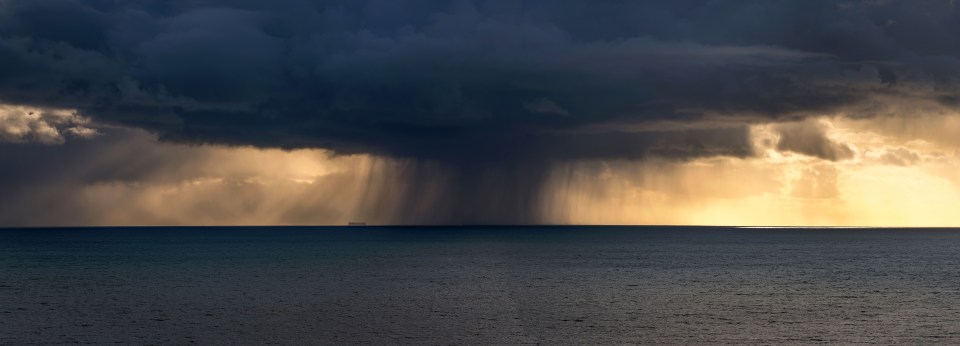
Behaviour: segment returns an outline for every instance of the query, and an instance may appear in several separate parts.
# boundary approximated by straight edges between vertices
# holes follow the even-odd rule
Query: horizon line
[[[103,230],[126,229],[169,229],[173,228],[192,229],[251,229],[256,228],[315,229],[399,229],[422,228],[571,228],[683,228],[718,229],[762,230],[838,230],[849,229],[853,230],[864,229],[889,230],[902,229],[949,229],[960,230],[960,225],[956,226],[742,226],[720,225],[666,225],[644,224],[631,225],[613,224],[586,224],[582,225],[564,224],[435,224],[423,225],[393,224],[373,225],[365,224],[363,225],[142,225],[132,226],[116,225],[92,226],[88,225],[80,226],[0,226],[0,231],[23,230],[65,230],[70,229]]]

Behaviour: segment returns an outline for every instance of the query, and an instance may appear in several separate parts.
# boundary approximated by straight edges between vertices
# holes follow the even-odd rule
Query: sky
[[[960,201],[960,13],[954,0],[762,0],[588,1],[558,0],[0,0],[0,226],[243,225],[439,224],[673,224],[771,226],[957,226]]]

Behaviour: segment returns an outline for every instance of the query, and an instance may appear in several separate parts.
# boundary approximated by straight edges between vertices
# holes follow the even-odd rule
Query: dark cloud
[[[324,147],[336,150],[433,159],[506,158],[641,158],[653,151],[694,155],[700,137],[680,133],[622,132],[605,136],[576,133],[579,127],[604,123],[661,120],[696,121],[705,115],[751,117],[762,120],[794,119],[877,102],[877,94],[941,100],[955,100],[960,71],[957,40],[958,12],[950,1],[550,1],[367,1],[66,0],[0,0],[0,96],[2,102],[77,109],[99,121],[146,128],[171,140],[283,147]],[[740,137],[712,143],[700,155],[742,154]]]
[[[165,141],[282,148],[327,148],[341,154],[366,153],[405,160],[392,186],[401,187],[409,209],[390,207],[394,220],[429,220],[447,222],[533,223],[546,170],[553,162],[575,160],[637,160],[653,156],[684,159],[706,156],[752,156],[748,126],[760,122],[800,122],[780,126],[780,149],[837,161],[853,154],[803,118],[841,113],[857,118],[908,111],[916,104],[954,110],[960,98],[960,11],[949,0],[729,1],[695,0],[658,1],[486,0],[0,0],[0,103],[49,109],[74,109],[94,122],[146,129]],[[663,129],[653,125],[666,122],[692,125]],[[421,190],[446,191],[420,198]]]
[[[778,134],[780,138],[777,144],[777,149],[783,151],[788,151],[816,157],[827,160],[834,161],[852,158],[855,153],[848,145],[834,141],[826,136],[825,130],[822,124],[814,121],[803,121],[805,122],[779,124],[774,129]]]

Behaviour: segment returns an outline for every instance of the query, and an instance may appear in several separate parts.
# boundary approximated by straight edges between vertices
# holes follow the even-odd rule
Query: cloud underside
[[[947,0],[733,1],[411,0],[287,0],[265,1],[203,0],[0,0],[0,143],[0,157],[11,163],[0,170],[1,206],[0,225],[37,224],[48,208],[55,224],[172,224],[341,223],[354,220],[393,223],[735,223],[738,216],[759,224],[846,224],[901,215],[892,223],[919,220],[941,209],[909,209],[908,205],[956,205],[956,151],[960,146],[960,11]],[[914,214],[906,215],[879,205],[900,206]],[[894,198],[871,194],[884,185]],[[909,191],[922,191],[930,199],[914,200]],[[769,218],[744,214],[751,209],[766,212]]]
[[[955,34],[960,18],[951,1],[612,1],[590,5],[577,1],[326,1],[284,0],[265,2],[243,1],[142,0],[138,1],[0,0],[0,102],[44,109],[73,109],[97,122],[144,128],[169,141],[283,148],[327,148],[343,154],[359,153],[450,162],[642,158],[655,157],[751,156],[748,126],[758,123],[801,120],[813,116],[841,114],[855,118],[910,111],[921,105],[934,112],[953,112],[957,105],[960,63]],[[851,156],[841,143],[817,144],[817,129],[783,129],[782,149],[836,161]],[[723,123],[715,128],[656,130],[648,125],[662,122],[698,124]]]
[[[159,141],[144,131],[118,128],[104,129],[102,136],[62,145],[0,143],[0,156],[8,163],[0,173],[0,226],[157,225],[341,225],[355,221],[382,224],[637,224],[924,226],[948,226],[956,223],[952,209],[960,202],[960,142],[956,137],[960,116],[911,119],[912,127],[899,126],[902,119],[859,119],[825,118],[793,124],[791,131],[805,133],[815,126],[826,141],[812,140],[803,143],[844,143],[857,154],[848,158],[831,160],[780,148],[781,124],[756,125],[749,130],[755,153],[748,158],[703,157],[680,161],[655,157],[644,161],[579,160],[548,164],[489,164],[462,166],[412,159],[394,159],[364,155],[333,155],[325,150],[287,150],[185,145]]]

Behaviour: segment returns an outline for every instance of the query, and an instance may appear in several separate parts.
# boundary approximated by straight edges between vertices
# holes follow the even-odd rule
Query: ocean
[[[695,227],[279,227],[225,228],[104,228],[0,230],[0,345],[42,344],[413,344],[417,345],[598,344],[837,344],[841,343],[960,344],[960,229],[756,229]]]

